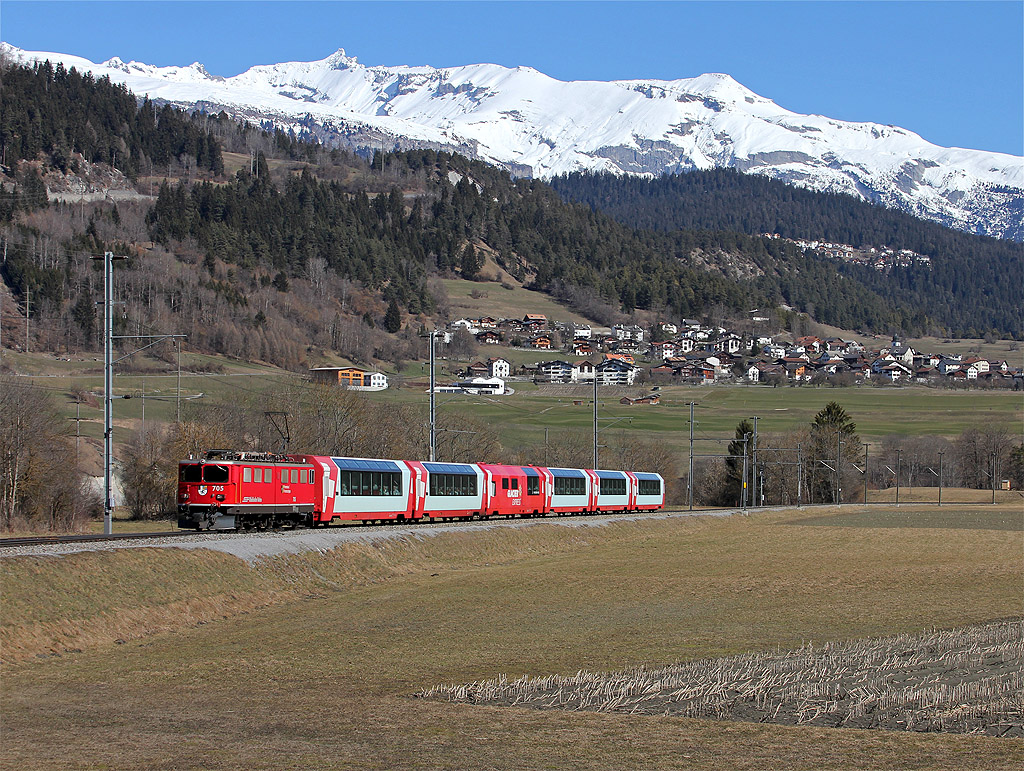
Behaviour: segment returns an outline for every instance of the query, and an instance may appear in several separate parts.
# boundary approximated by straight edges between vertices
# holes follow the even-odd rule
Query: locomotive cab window
[[[229,479],[229,470],[227,467],[215,465],[207,465],[203,467],[203,481],[210,483],[226,483]]]
[[[201,466],[197,464],[187,465],[181,467],[180,476],[181,481],[187,483],[197,483],[201,481]]]

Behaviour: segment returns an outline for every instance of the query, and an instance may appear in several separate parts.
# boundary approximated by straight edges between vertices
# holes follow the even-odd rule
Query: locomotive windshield
[[[197,464],[190,465],[182,465],[180,471],[180,478],[182,482],[189,483],[197,483],[201,481],[201,466]]]
[[[224,483],[229,481],[229,471],[227,467],[215,465],[205,465],[203,468],[203,481],[210,483]]]

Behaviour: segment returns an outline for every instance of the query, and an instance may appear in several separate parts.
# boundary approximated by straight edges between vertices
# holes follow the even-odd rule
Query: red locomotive
[[[654,511],[664,506],[664,480],[658,473],[354,458],[213,450],[203,459],[180,462],[178,493],[179,528],[238,529],[327,525],[336,521],[373,522],[504,518],[604,512]]]

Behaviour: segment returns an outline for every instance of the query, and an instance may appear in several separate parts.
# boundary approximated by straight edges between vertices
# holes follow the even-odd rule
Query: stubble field
[[[952,507],[901,507],[896,518],[873,506],[870,521],[857,521],[855,506],[836,511],[767,512],[749,516],[656,519],[594,527],[567,527],[555,523],[351,545],[344,548],[247,562],[206,550],[145,549],[49,558],[2,558],[3,743],[0,758],[5,768],[307,769],[776,768],[1019,768],[1024,761],[1024,739],[727,721],[672,716],[574,712],[427,701],[413,694],[439,684],[662,666],[704,659],[1024,618],[1024,522],[1017,504],[962,515]]]

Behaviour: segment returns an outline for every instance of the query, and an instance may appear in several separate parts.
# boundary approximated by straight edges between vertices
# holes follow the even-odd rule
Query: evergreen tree
[[[747,472],[746,478],[747,504],[753,503],[750,497],[752,489],[751,484],[754,472],[749,458],[750,450],[749,443],[753,436],[753,426],[749,420],[745,419],[736,426],[734,439],[728,446],[728,457],[726,461],[726,477],[722,493],[722,504],[728,506],[738,506],[743,504],[744,470],[745,465]]]
[[[401,328],[401,315],[399,307],[396,301],[392,299],[389,305],[384,318],[384,329],[390,333],[397,333]]]
[[[481,265],[476,252],[472,244],[467,244],[462,254],[460,264],[462,277],[467,280],[474,280],[477,278]]]

